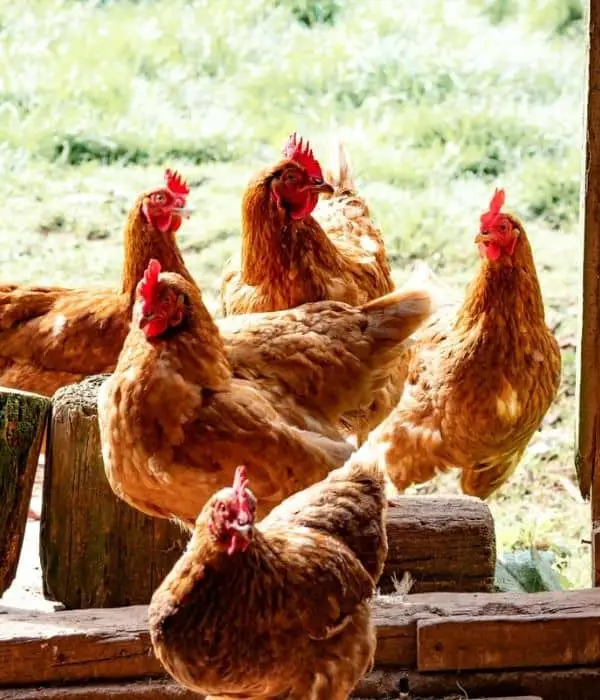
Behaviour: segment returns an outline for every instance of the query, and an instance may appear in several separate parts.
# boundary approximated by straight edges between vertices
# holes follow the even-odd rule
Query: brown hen
[[[165,268],[177,272],[191,280],[175,242],[175,233],[181,225],[181,217],[186,214],[185,206],[188,188],[176,173],[165,171],[166,187],[141,194],[129,212],[124,229],[125,257],[120,291],[10,285],[0,285],[0,385],[52,396],[58,388],[78,381],[86,376],[110,371],[114,368],[129,327],[136,286],[152,256],[161,261]]]
[[[176,681],[197,692],[209,694],[213,700],[231,698],[298,700],[347,700],[359,680],[372,666],[376,644],[368,603],[375,590],[387,553],[385,518],[387,507],[382,473],[358,452],[348,464],[330,474],[327,479],[281,503],[265,520],[255,525],[255,500],[246,483],[246,470],[238,468],[232,488],[224,488],[209,500],[197,520],[193,536],[187,550],[153,596],[149,609],[150,634],[157,657]]]
[[[325,181],[321,168],[308,143],[298,142],[294,133],[286,144],[282,160],[257,174],[244,192],[242,203],[242,241],[240,269],[226,271],[221,288],[221,302],[224,315],[281,310],[320,300],[335,300],[358,305],[388,293],[394,288],[381,234],[372,222],[368,207],[358,194],[342,145],[333,185]],[[329,195],[319,203],[319,194]]]
[[[230,482],[237,464],[246,463],[252,473],[261,516],[291,494],[323,478],[345,461],[353,449],[339,431],[343,414],[362,405],[385,380],[403,343],[430,314],[430,296],[421,292],[396,292],[362,309],[335,302],[321,302],[278,313],[229,318],[227,346],[204,305],[198,288],[177,274],[159,273],[160,265],[152,261],[139,287],[134,319],[114,374],[100,389],[99,416],[104,462],[108,480],[116,494],[138,509],[155,516],[177,518],[190,527],[214,490]]]
[[[462,469],[461,485],[464,492],[485,499],[501,486],[515,470],[526,447],[553,401],[559,387],[561,362],[559,346],[545,322],[544,306],[530,244],[522,224],[513,216],[501,212],[505,192],[497,190],[487,211],[481,218],[481,228],[476,240],[482,260],[479,272],[468,289],[462,305],[441,307],[415,336],[415,344],[410,350],[409,374],[401,401],[393,412],[369,438],[369,442],[382,448],[383,459],[392,480],[399,490],[432,479],[436,471],[456,467]]]
[[[285,146],[282,160],[257,175],[245,190],[242,205],[242,245],[240,270],[229,270],[224,277],[221,290],[222,311],[226,315],[280,310],[319,300],[338,300],[357,306],[391,292],[394,288],[381,234],[372,221],[368,207],[358,193],[344,149],[340,142],[336,163],[329,172],[330,183],[325,181],[320,164],[315,158],[309,144],[304,145],[293,133]],[[359,443],[388,414],[401,395],[406,368],[401,361],[382,389],[372,397],[369,407],[346,417],[347,432],[357,435]]]

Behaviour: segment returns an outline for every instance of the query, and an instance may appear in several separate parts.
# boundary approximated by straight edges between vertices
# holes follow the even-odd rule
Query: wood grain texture
[[[0,608],[0,687],[83,681],[108,681],[162,676],[163,670],[152,654],[146,619],[147,609],[144,605],[127,608],[96,610],[77,610],[48,613],[17,613],[6,608]],[[376,598],[373,603],[373,618],[378,634],[376,665],[415,669],[417,661],[417,624],[419,620],[443,620],[457,616],[518,616],[543,615],[559,618],[579,613],[600,614],[600,590],[589,590],[548,594],[423,594],[408,596],[404,602],[397,597],[387,596]],[[488,638],[491,647],[494,638]]]
[[[588,18],[587,105],[585,119],[586,145],[586,157],[583,188],[584,224],[582,262],[582,303],[580,316],[579,361],[577,384],[578,401],[576,465],[581,493],[586,499],[595,483],[597,493],[593,498],[593,521],[600,521],[600,470],[598,464],[600,453],[600,366],[598,360],[598,349],[600,345],[600,92],[600,0],[590,0]]]
[[[559,616],[551,615],[503,616],[475,617],[459,616],[444,620],[421,620],[417,626],[417,669],[424,672],[437,671],[479,670],[514,668],[536,668],[587,665],[600,665],[600,613],[592,614],[586,612]]]
[[[124,698],[128,700],[170,700],[174,698],[178,700],[201,700],[201,696],[178,685],[174,681],[158,680],[106,684],[96,684],[65,687],[28,688],[0,690],[0,700],[110,700]],[[375,683],[366,679],[360,685],[353,697],[368,699],[363,693]],[[493,700],[542,700],[539,696],[507,696],[500,698],[494,698]],[[464,696],[452,695],[444,698],[444,700],[464,700]],[[411,700],[431,700],[431,698],[419,698],[412,695]],[[491,698],[474,698],[471,700],[492,700]],[[368,697],[373,698],[385,697],[377,694]],[[377,687],[373,692],[378,693]]]
[[[106,479],[101,455],[96,405],[97,390],[104,377],[92,377],[79,384],[63,388],[54,396],[47,465],[44,483],[40,553],[45,595],[64,604],[67,608],[114,607],[148,603],[153,592],[176,561],[185,545],[187,537],[178,526],[167,521],[149,518],[126,504],[114,495]]]
[[[500,694],[508,697],[528,694],[538,696],[544,700],[598,700],[600,683],[600,667],[583,668],[485,672],[443,673],[424,674],[414,671],[409,671],[403,674],[396,672],[396,678],[392,680],[388,675],[388,684],[399,683],[401,678],[411,690],[410,700],[414,698],[444,698],[454,692],[461,700],[482,697],[497,698]],[[383,693],[378,696],[372,696],[382,699],[386,697]]]
[[[43,437],[51,404],[49,399],[35,394],[0,388],[0,596],[9,588],[15,576],[22,547],[32,490]]]
[[[487,505],[479,499],[466,496],[447,497],[433,496],[402,496],[388,511],[388,531],[389,552],[385,567],[384,577],[379,584],[382,592],[388,593],[393,591],[390,575],[400,579],[406,570],[411,573],[414,583],[411,593],[444,592],[489,592],[493,590],[496,559],[495,533],[492,515]]]

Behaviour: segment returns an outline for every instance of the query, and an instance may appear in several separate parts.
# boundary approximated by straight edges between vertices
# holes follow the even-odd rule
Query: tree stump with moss
[[[108,375],[100,375],[62,389],[53,397],[53,413],[50,425],[42,510],[40,551],[45,595],[64,604],[68,608],[115,607],[148,603],[154,591],[179,557],[187,540],[187,535],[175,523],[149,517],[131,507],[114,495],[106,479],[101,452],[97,412],[97,391]]]
[[[34,480],[47,419],[51,404],[48,398],[35,394],[0,388],[0,597],[11,584],[15,576],[23,541]]]

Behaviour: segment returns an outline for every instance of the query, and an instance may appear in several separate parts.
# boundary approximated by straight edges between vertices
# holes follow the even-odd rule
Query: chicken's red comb
[[[489,209],[488,211],[481,215],[480,219],[482,231],[490,229],[496,222],[499,217],[502,216],[501,209],[505,202],[505,193],[504,189],[496,189],[494,194],[490,202]]]
[[[244,465],[241,465],[236,468],[233,485],[233,489],[235,493],[239,496],[243,494],[248,484],[247,470]]]
[[[189,194],[189,188],[186,182],[183,178],[177,171],[173,171],[167,168],[164,175],[167,188],[174,194],[184,195],[184,196]]]
[[[144,301],[144,307],[153,303],[154,295],[158,282],[158,278],[161,271],[161,265],[159,261],[155,259],[151,259],[144,273],[143,279],[140,282],[138,288],[140,295]]]
[[[303,167],[310,176],[322,178],[323,176],[320,164],[315,157],[308,141],[304,145],[302,136],[298,142],[296,131],[288,137],[283,152],[284,157],[294,161]]]

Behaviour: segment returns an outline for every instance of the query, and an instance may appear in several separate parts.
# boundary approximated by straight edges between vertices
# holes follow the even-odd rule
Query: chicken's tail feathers
[[[338,137],[332,141],[331,152],[325,170],[325,178],[334,188],[334,192],[331,196],[338,196],[342,194],[356,193],[356,185],[353,172],[348,154],[342,140]]]
[[[414,264],[410,274],[406,281],[399,289],[400,291],[419,290],[425,290],[430,296],[436,311],[443,307],[460,303],[460,296],[455,288],[448,284],[444,279],[434,272],[426,261],[422,260],[417,260]]]
[[[381,340],[386,340],[393,344],[398,344],[406,340],[434,313],[436,306],[431,293],[425,289],[402,288],[386,295],[373,300],[360,307],[361,311],[369,316],[369,329],[374,338]]]
[[[389,479],[387,473],[386,464],[384,456],[384,449],[382,445],[373,440],[366,440],[359,449],[352,453],[344,465],[336,472],[342,477],[351,481],[360,481],[371,480],[377,483],[387,492]]]

